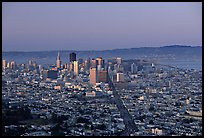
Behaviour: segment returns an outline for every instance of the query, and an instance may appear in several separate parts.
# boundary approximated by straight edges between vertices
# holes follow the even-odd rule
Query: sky
[[[202,46],[202,2],[126,2],[74,2],[11,2],[2,2],[2,51],[38,51],[61,50],[106,50],[124,48],[149,47],[157,47],[177,44],[181,45]]]

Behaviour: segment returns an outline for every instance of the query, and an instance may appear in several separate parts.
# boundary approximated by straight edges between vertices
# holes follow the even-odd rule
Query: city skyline
[[[71,53],[71,65],[66,64],[60,65],[60,53],[56,55],[56,63],[48,66],[44,66],[33,60],[19,64],[14,61],[10,61],[2,60],[2,127],[2,135],[7,136],[202,136],[202,71],[198,71],[193,69],[187,69],[161,64],[155,63],[149,60],[136,59],[134,60],[124,60],[120,57],[110,59],[105,61],[102,56],[95,59],[88,58],[75,60],[75,54]],[[131,65],[135,65],[134,70]]]
[[[2,136],[9,136],[202,136],[202,19],[202,3],[189,2],[183,3],[167,2],[123,2],[87,2],[54,2],[20,2],[2,2],[2,9],[2,97]]]
[[[9,3],[4,2],[2,6],[2,29],[2,51],[34,51],[59,50],[104,50],[128,48],[147,47],[156,47],[176,44],[181,45],[202,46],[202,3],[195,3],[191,2],[185,3],[149,3],[141,3],[143,2],[135,3],[82,3],[84,2],[76,3],[17,3],[13,2]]]

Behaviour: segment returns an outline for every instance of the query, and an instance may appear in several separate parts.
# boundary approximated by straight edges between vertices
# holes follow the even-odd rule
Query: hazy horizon
[[[86,3],[82,2],[33,2],[2,2],[2,51],[6,52],[13,51],[23,51],[27,52],[32,51],[48,51],[65,50],[82,51],[91,50],[98,51],[129,48],[148,47],[157,47],[173,45],[202,46],[202,2],[121,2],[90,2]]]
[[[62,50],[64,49],[60,50],[56,49],[57,50],[53,49],[55,50],[38,50],[34,51],[36,50],[28,51],[23,51],[21,50],[22,51],[15,50],[17,51],[12,50],[14,51],[10,50],[12,51],[1,51],[4,52],[42,52],[57,51],[77,51],[75,52],[80,51],[107,51],[112,50],[123,49],[127,49],[142,48],[157,48],[169,46],[183,46],[198,47],[202,47],[202,45],[200,46],[195,46],[197,45],[192,46],[188,45],[178,45],[174,44],[176,45],[171,45],[161,46],[147,47],[149,46],[145,47],[135,47],[125,48],[127,47],[121,48],[108,49],[100,50],[78,50],[66,49]]]

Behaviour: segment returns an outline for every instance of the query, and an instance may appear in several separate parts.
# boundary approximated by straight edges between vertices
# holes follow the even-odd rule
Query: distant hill
[[[116,57],[121,57],[124,59],[146,58],[153,59],[163,59],[161,58],[168,59],[202,59],[202,47],[200,46],[193,46],[171,45],[172,46],[154,47],[147,47],[135,48],[115,49],[111,50],[95,51],[74,51],[77,55],[77,58],[85,58],[89,57],[91,58],[95,58],[99,56],[104,58],[105,59]],[[22,59],[24,62],[29,60],[30,59],[34,59],[40,62],[46,61],[44,62],[49,63],[55,63],[56,58],[57,54],[58,51],[42,51],[38,52],[2,52],[2,58],[7,60],[11,60],[14,59],[17,63],[19,62],[20,63]],[[68,62],[69,60],[69,54],[74,50],[70,51],[68,50],[66,51],[60,51],[60,55],[63,62]]]

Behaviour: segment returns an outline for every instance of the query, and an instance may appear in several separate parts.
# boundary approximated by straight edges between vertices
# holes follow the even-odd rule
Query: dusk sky
[[[37,3],[30,2],[26,3],[4,2],[2,6],[2,51],[32,51],[65,50],[104,50],[122,48],[149,47],[157,46],[156,47],[176,44],[183,45],[202,46],[202,2],[165,2],[163,3],[159,2],[149,3],[151,2],[140,3],[136,2],[118,3],[101,2],[93,3],[88,2],[84,3],[80,2],[72,3],[69,2],[65,3],[60,2],[50,3]]]

